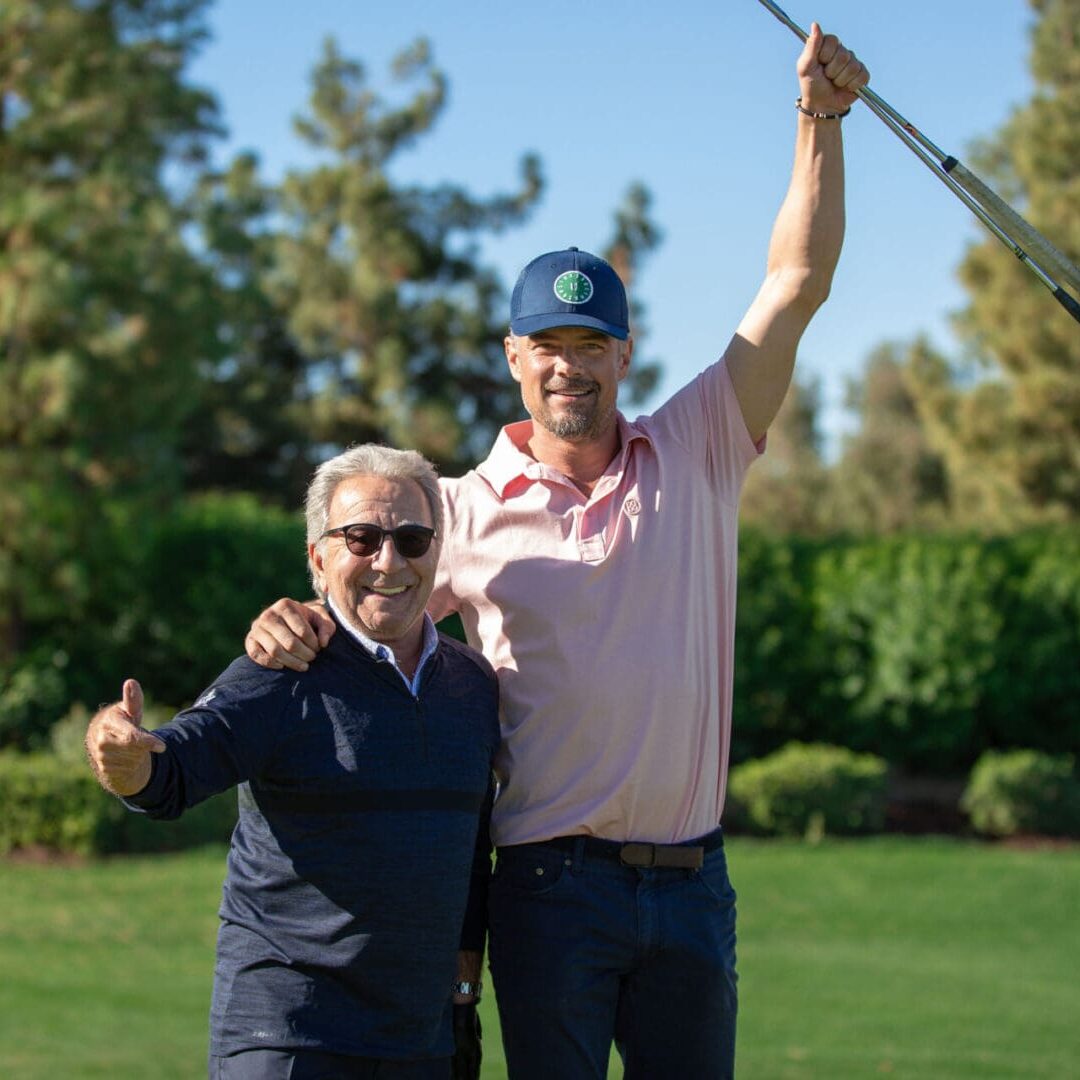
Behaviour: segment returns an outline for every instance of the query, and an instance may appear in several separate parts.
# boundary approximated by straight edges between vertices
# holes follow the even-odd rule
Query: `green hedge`
[[[1058,754],[1080,745],[1080,536],[1073,530],[1046,530],[1005,538],[942,535],[808,542],[744,531],[741,542],[733,761],[760,757],[788,739],[836,744],[876,753],[912,772],[965,773],[984,750],[1023,746]]]
[[[740,536],[732,761],[762,757],[792,740],[827,743],[878,754],[909,772],[965,773],[985,750],[1024,746],[1059,755],[1080,745],[1080,533],[1049,529],[1003,538],[945,535],[821,540],[775,537],[747,528]],[[53,724],[78,702],[90,708],[117,696],[123,677],[136,675],[155,699],[182,705],[192,700],[240,652],[251,618],[278,595],[309,596],[302,519],[243,495],[201,496],[144,521],[102,522],[111,539],[112,561],[86,575],[87,601],[68,617],[24,628],[25,648],[0,660],[0,748],[43,749]]]
[[[887,764],[871,754],[857,754],[843,747],[792,743],[764,758],[735,767],[730,774],[725,822],[736,831],[742,829],[772,835],[799,836],[850,835],[880,832],[884,828],[887,798]]]
[[[207,801],[171,822],[154,821],[126,809],[118,800],[101,789],[86,762],[76,763],[48,753],[16,754],[0,753],[0,856],[16,849],[37,847],[86,855],[131,852],[172,851],[213,842],[227,842],[237,818],[236,793],[230,791]]]
[[[144,520],[102,521],[99,528],[111,534],[110,562],[86,570],[94,594],[85,605],[63,617],[24,628],[30,646],[16,657],[0,658],[0,748],[34,750],[46,747],[51,726],[77,702],[91,708],[118,697],[123,678],[135,675],[158,701],[189,703],[241,652],[250,620],[269,602],[283,595],[310,597],[302,515],[265,505],[249,495],[208,495],[194,498]]]
[[[815,629],[825,653],[821,688],[829,703],[829,715],[835,719],[822,736],[857,749],[873,750],[889,760],[921,768],[960,766],[979,749],[976,720],[995,660],[1003,616],[995,601],[1005,567],[993,550],[978,542],[942,537],[917,537],[822,552],[814,582]]]
[[[978,832],[993,836],[1009,836],[1026,833],[1056,836],[1080,836],[1080,779],[1076,775],[1074,758],[1070,755],[1052,756],[1028,750],[1001,753],[987,752],[976,764],[961,800],[961,807],[970,817],[972,825]]]
[[[169,517],[151,524],[140,574],[141,584],[124,616],[123,634],[112,649],[110,678],[90,701],[116,698],[123,676],[137,676],[158,700],[180,703],[192,701],[241,651],[251,619],[278,596],[311,597],[312,591],[307,572],[303,517],[260,504],[254,496],[204,496],[178,507]]]
[[[732,759],[740,761],[763,756],[796,738],[814,742],[817,736],[809,734],[818,721],[823,657],[815,629],[811,587],[822,551],[819,543],[792,538],[778,539],[750,529],[740,534],[738,603],[736,611]]]

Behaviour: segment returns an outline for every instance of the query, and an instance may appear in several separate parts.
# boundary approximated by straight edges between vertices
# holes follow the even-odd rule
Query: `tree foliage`
[[[394,173],[399,155],[429,132],[445,108],[447,81],[422,40],[397,57],[386,92],[374,87],[363,66],[328,41],[313,74],[310,101],[295,126],[315,161],[269,183],[252,153],[212,168],[210,146],[221,130],[215,98],[188,82],[187,65],[205,37],[204,0],[7,0],[0,8],[0,520],[0,745],[32,746],[73,700],[95,701],[112,692],[121,656],[170,648],[177,632],[167,607],[186,612],[191,627],[204,597],[180,599],[169,591],[175,575],[159,553],[184,560],[183,547],[162,545],[158,522],[180,523],[177,503],[192,493],[225,487],[296,507],[315,464],[343,445],[368,440],[418,447],[448,472],[469,467],[486,451],[498,427],[522,413],[518,390],[504,368],[506,289],[478,254],[481,238],[522,222],[542,192],[539,161],[523,156],[517,190],[478,197],[453,182],[401,183]],[[633,185],[616,216],[611,251],[629,277],[658,239],[645,189]],[[252,569],[224,540],[232,574]],[[639,365],[637,390],[655,381],[655,366]]]
[[[330,41],[315,71],[308,113],[297,121],[297,132],[327,160],[310,170],[291,170],[278,193],[277,211],[283,225],[275,239],[274,268],[267,287],[307,360],[306,379],[312,391],[303,408],[304,423],[317,443],[336,445],[373,440],[415,447],[446,468],[463,468],[477,460],[513,407],[514,391],[506,376],[501,344],[505,324],[504,295],[495,274],[477,263],[474,244],[481,231],[500,231],[522,220],[541,192],[539,162],[529,155],[522,160],[520,190],[480,200],[450,182],[428,186],[395,184],[389,171],[394,157],[432,127],[444,106],[446,82],[422,40],[396,58],[394,76],[417,89],[403,105],[394,106],[370,88],[363,66],[342,56]]]
[[[314,441],[304,422],[311,391],[307,377],[308,361],[288,326],[288,315],[270,296],[267,285],[274,272],[276,237],[270,226],[277,204],[276,192],[259,176],[259,163],[254,154],[244,153],[220,170],[203,172],[191,201],[193,219],[199,229],[203,261],[208,264],[215,280],[214,306],[205,315],[216,323],[222,350],[200,370],[198,406],[185,427],[181,447],[187,490],[226,489],[251,491],[295,507],[314,466]]]
[[[1080,514],[1080,338],[1075,321],[1055,303],[1035,277],[997,240],[989,237],[969,250],[959,274],[971,298],[957,324],[984,370],[972,385],[957,366],[928,361],[916,367],[918,403],[946,457],[958,515],[992,528],[1009,528],[1030,520],[1075,520]],[[981,147],[977,155],[978,169],[1042,232],[1074,262],[1080,262],[1080,16],[1080,0],[1030,0],[1036,16],[1032,31],[1031,68],[1036,87],[1033,99],[1015,111],[1001,130]]]
[[[949,518],[950,498],[947,474],[942,456],[932,448],[911,389],[912,369],[936,356],[926,341],[918,340],[906,348],[891,344],[881,345],[871,354],[860,377],[849,381],[846,406],[858,417],[858,428],[845,439],[840,457],[832,470],[825,514],[833,527],[861,535],[894,533],[903,530],[938,527]]]
[[[28,707],[55,696],[66,654],[63,637],[44,646],[35,636],[37,629],[56,619],[73,633],[92,633],[94,588],[108,576],[110,524],[133,517],[142,497],[158,502],[176,481],[176,434],[194,404],[198,361],[214,350],[212,334],[201,317],[210,287],[209,276],[183,243],[184,218],[161,176],[172,165],[179,185],[185,167],[198,166],[217,124],[213,99],[183,82],[180,72],[203,35],[200,0],[106,0],[82,4],[8,0],[0,10],[0,520],[0,706]]]
[[[630,310],[630,329],[637,343],[647,336],[644,305],[634,297],[633,286],[644,258],[662,241],[662,233],[650,216],[651,194],[641,183],[632,183],[628,188],[620,205],[615,211],[612,237],[602,252],[603,257],[613,266],[628,290]],[[639,351],[620,390],[623,407],[637,404],[649,395],[658,384],[661,371],[658,362],[645,360]]]
[[[769,431],[767,452],[748,473],[740,503],[740,518],[745,523],[762,529],[812,536],[828,530],[832,525],[826,512],[825,495],[829,485],[829,473],[822,456],[822,438],[820,428],[820,382],[802,379],[797,375]]]
[[[521,416],[520,394],[506,371],[502,342],[506,327],[506,295],[498,276],[477,257],[481,239],[524,221],[542,192],[541,171],[535,155],[521,158],[518,190],[479,198],[453,183],[403,184],[394,175],[398,157],[436,125],[446,103],[446,77],[435,65],[429,43],[419,40],[394,60],[389,87],[377,90],[361,62],[345,57],[330,39],[313,73],[308,109],[294,123],[316,164],[291,169],[278,185],[260,179],[257,159],[244,154],[222,171],[204,175],[195,206],[208,259],[213,259],[227,350],[205,379],[202,408],[187,432],[185,457],[189,486],[255,490],[294,506],[317,460],[352,442],[373,441],[417,447],[448,473],[464,471],[485,454],[499,427]],[[615,214],[607,254],[629,286],[659,237],[646,188],[632,183]],[[659,365],[637,360],[624,396],[632,404],[656,384]],[[634,305],[635,333],[644,336],[644,312]]]

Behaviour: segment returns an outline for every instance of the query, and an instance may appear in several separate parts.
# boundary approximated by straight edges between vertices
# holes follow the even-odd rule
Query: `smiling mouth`
[[[399,595],[405,592],[409,587],[405,585],[393,587],[368,586],[368,591],[380,596],[391,597]]]
[[[550,387],[546,388],[546,393],[553,396],[570,397],[576,398],[586,396],[593,393],[597,389],[593,386],[571,386],[569,387]]]

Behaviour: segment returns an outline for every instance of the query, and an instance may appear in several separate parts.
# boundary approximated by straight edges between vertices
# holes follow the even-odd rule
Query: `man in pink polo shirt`
[[[603,1078],[613,1038],[631,1078],[733,1076],[736,1008],[735,909],[719,828],[727,774],[731,710],[738,502],[742,482],[788,389],[799,338],[829,290],[843,235],[843,170],[840,122],[869,74],[849,50],[815,24],[797,66],[800,85],[794,171],[770,241],[766,279],[722,357],[651,415],[629,422],[616,408],[617,387],[629,369],[633,346],[623,285],[607,262],[575,248],[543,254],[526,265],[514,289],[505,355],[531,418],[503,429],[486,461],[460,479],[442,481],[446,520],[442,559],[429,610],[436,619],[454,611],[499,674],[503,743],[496,762],[500,788],[491,823],[498,854],[490,902],[490,958],[511,1077]],[[272,666],[303,667],[327,639],[333,625],[318,610],[281,600],[254,623],[246,645],[252,658]]]

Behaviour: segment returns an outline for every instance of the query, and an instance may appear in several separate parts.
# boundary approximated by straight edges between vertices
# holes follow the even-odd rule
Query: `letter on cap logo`
[[[592,297],[594,289],[591,280],[582,272],[575,270],[570,270],[561,274],[555,279],[553,287],[556,295],[563,302],[574,304],[584,304]]]

